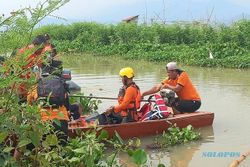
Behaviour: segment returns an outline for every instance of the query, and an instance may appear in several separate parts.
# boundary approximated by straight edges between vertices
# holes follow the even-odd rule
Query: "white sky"
[[[187,20],[206,19],[210,15],[213,9],[212,17],[218,21],[222,21],[235,19],[235,17],[239,17],[243,14],[250,17],[250,0],[71,0],[69,3],[62,7],[57,11],[54,14],[67,19],[72,20],[80,20],[101,22],[108,23],[116,23],[125,18],[129,16],[139,14],[141,19],[146,18],[153,18],[162,17],[165,10],[165,18],[168,20]],[[12,11],[22,7],[30,6],[34,7],[40,0],[0,0],[0,14],[4,14],[6,15]]]

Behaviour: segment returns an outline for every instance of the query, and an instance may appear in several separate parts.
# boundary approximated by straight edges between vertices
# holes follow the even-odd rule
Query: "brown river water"
[[[196,87],[200,94],[202,99],[202,105],[200,110],[204,111],[215,112],[215,118],[212,126],[198,129],[202,136],[201,140],[171,147],[159,150],[149,150],[145,146],[153,142],[154,137],[141,138],[142,144],[148,154],[147,166],[157,166],[157,164],[162,163],[167,167],[209,167],[213,166],[217,167],[226,167],[230,165],[232,161],[239,158],[238,156],[250,150],[250,70],[226,69],[181,66],[189,75],[193,83]],[[166,77],[165,63],[156,63],[141,61],[131,61],[113,57],[96,57],[83,55],[74,59],[67,58],[63,61],[67,61],[65,68],[72,70],[72,80],[80,86],[82,92],[86,95],[93,94],[93,96],[116,97],[119,89],[122,83],[118,74],[120,69],[124,67],[129,66],[133,68],[136,76],[135,81],[139,86],[142,92],[157,84]],[[103,100],[99,107],[98,111],[102,112],[111,105],[115,105],[117,101],[111,100]],[[250,167],[250,156],[240,164],[240,167]],[[120,155],[120,162],[127,162],[127,166],[133,166],[128,162],[129,158],[125,155]]]

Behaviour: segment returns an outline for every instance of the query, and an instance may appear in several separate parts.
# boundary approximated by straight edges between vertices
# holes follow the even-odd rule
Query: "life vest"
[[[127,107],[126,111],[121,111],[121,116],[128,116],[128,114],[130,114],[133,120],[137,121],[138,119],[137,113],[137,109],[141,108],[140,107],[141,95],[139,87],[133,82],[132,84],[131,82],[131,84],[127,86],[123,86],[119,91],[118,98],[118,103],[121,104],[123,102],[124,98],[124,97],[126,93],[127,88],[131,86],[135,88],[136,88],[137,92],[137,95],[133,102],[132,100],[130,103]]]
[[[167,118],[170,114],[167,109],[167,107],[163,98],[158,94],[154,94],[154,95],[150,97],[149,102],[144,104],[139,112],[142,113],[142,117],[141,117],[140,121],[144,121],[158,119]],[[155,100],[154,103],[155,104],[151,104],[154,102],[151,99],[153,96]]]

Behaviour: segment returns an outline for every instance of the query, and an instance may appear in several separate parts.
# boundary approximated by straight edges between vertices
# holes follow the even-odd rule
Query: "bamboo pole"
[[[92,96],[78,95],[70,95],[70,97],[79,97],[88,98],[101,99],[113,100],[117,100],[119,98],[105,97],[100,97],[102,96],[98,97],[96,96]]]
[[[92,98],[97,99],[112,100],[118,100],[118,98],[107,97],[97,96],[92,96],[78,95],[70,95],[70,97],[77,97],[82,98],[80,97],[85,98]],[[148,102],[148,100],[141,100],[141,102]],[[153,102],[155,101],[153,100],[149,100]]]
[[[239,157],[239,159],[234,160],[230,165],[229,167],[237,167],[245,158],[246,160],[246,157],[250,155],[250,151],[248,152],[247,152],[243,154]]]

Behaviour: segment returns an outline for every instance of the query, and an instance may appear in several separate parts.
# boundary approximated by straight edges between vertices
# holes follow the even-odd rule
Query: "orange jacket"
[[[140,108],[140,104],[141,96],[139,88],[135,83],[132,83],[130,86],[122,88],[122,90],[120,90],[118,97],[118,101],[119,105],[115,106],[114,111],[116,113],[121,113],[121,116],[127,116],[129,110],[130,111],[135,111]]]
[[[24,67],[23,65],[23,69],[31,68],[32,67],[36,64],[41,68],[42,66],[42,57],[41,57],[44,53],[48,52],[52,52],[54,49],[52,45],[50,44],[46,44],[41,48],[37,49],[34,53],[30,54],[27,58],[27,63]],[[30,49],[33,49],[35,46],[32,44],[28,46],[20,49],[18,53],[21,54]]]
[[[200,100],[200,97],[197,91],[193,85],[189,77],[186,72],[182,72],[175,80],[169,79],[168,78],[162,81],[163,84],[168,84],[172,86],[176,86],[178,84],[182,86],[184,87],[180,90],[182,91],[176,92],[176,93],[180,100]]]
[[[57,108],[44,108],[40,107],[41,117],[42,121],[44,121],[56,119],[61,120],[65,120],[69,121],[69,117],[68,112],[65,106],[61,106]],[[27,101],[30,105],[35,101],[38,99],[37,86],[34,86],[29,92],[27,96]]]
[[[42,57],[41,57],[44,53],[52,51],[53,49],[51,44],[47,44],[42,48],[38,49],[33,53],[28,56],[26,60],[27,60],[27,64],[22,67],[23,70],[33,67],[35,65],[37,65],[40,69],[42,66]],[[19,90],[18,94],[23,96],[26,97],[28,92],[26,87],[27,87],[25,83],[23,83],[19,86]],[[18,52],[19,55],[22,54],[31,49],[33,49],[36,47],[32,44],[30,45],[29,45],[20,49]],[[28,80],[29,79],[31,78],[31,74],[30,70],[28,70],[21,74],[20,78],[24,78]],[[18,60],[18,55],[17,58]]]

